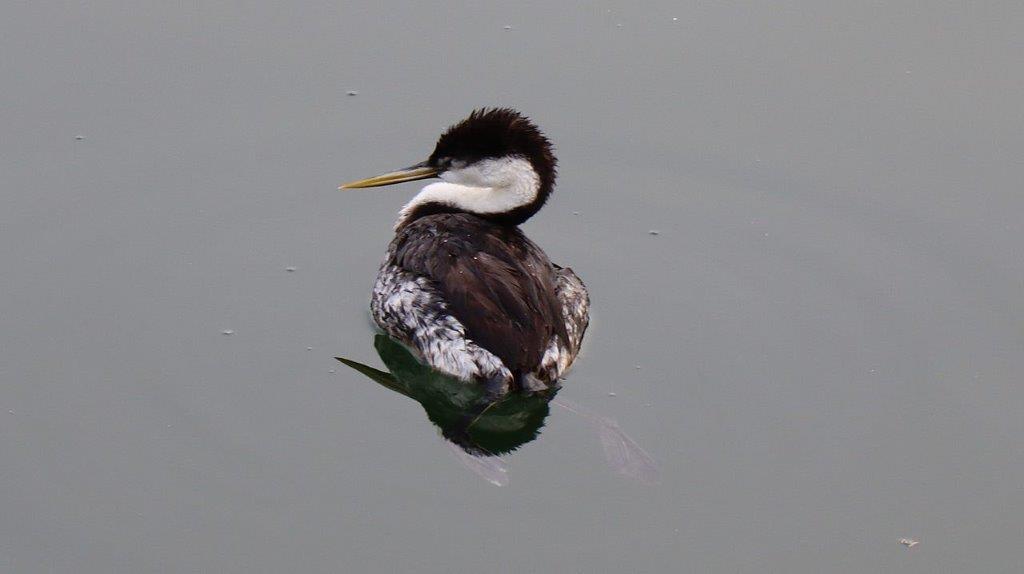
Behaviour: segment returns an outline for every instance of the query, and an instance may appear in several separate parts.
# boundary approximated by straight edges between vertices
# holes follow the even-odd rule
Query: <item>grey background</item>
[[[0,10],[0,321],[0,572],[65,572],[1019,572],[1024,561],[1023,416],[1024,158],[1024,4],[994,2],[570,3],[217,3],[6,2]],[[555,197],[525,229],[556,261],[573,266],[593,291],[594,320],[584,354],[563,395],[613,418],[661,464],[661,485],[646,488],[608,470],[591,427],[573,414],[555,410],[540,438],[509,458],[510,486],[496,489],[457,464],[417,405],[342,369],[334,354],[378,364],[366,312],[368,292],[397,210],[417,186],[341,193],[336,184],[420,161],[442,129],[479,105],[514,105],[534,118],[557,144],[562,171]],[[896,543],[903,535],[923,540],[910,551]]]

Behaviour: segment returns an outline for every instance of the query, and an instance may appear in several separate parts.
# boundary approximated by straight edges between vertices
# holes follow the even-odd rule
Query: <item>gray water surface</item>
[[[0,572],[746,572],[1021,572],[1024,525],[1024,160],[1024,8],[1018,1],[972,3],[787,2],[748,6],[717,3],[385,3],[305,2],[296,4],[7,2],[0,10],[0,355]],[[497,488],[462,466],[417,405],[335,362],[338,355],[379,366],[367,313],[368,293],[397,211],[418,186],[339,192],[336,185],[423,160],[441,130],[481,105],[511,105],[533,117],[556,143],[561,163],[557,194],[524,229],[556,262],[572,266],[592,290],[594,318],[583,355],[560,395],[613,420],[659,463],[660,484],[648,486],[609,469],[591,424],[569,411],[553,410],[539,438],[508,457],[508,487]],[[922,540],[911,550],[896,543],[902,536]]]

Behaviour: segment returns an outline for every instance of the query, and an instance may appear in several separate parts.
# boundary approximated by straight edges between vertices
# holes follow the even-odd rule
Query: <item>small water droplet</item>
[[[76,135],[75,138],[76,141],[81,141],[85,140],[85,136],[83,135]]]
[[[673,16],[672,21],[678,21],[678,17],[674,17]]]
[[[333,374],[337,372],[336,371],[335,369],[331,369],[330,371],[329,369],[329,373]]]
[[[313,347],[309,346],[307,347],[306,348],[307,351],[312,351],[313,349]]]
[[[614,392],[610,392],[606,394],[610,397],[615,397],[618,395]]]
[[[650,230],[648,231],[649,235],[660,235],[660,231],[658,230]]]
[[[576,216],[580,215],[580,212],[578,211],[574,211],[573,210],[572,215],[576,215]]]
[[[512,30],[512,26],[510,25],[506,25],[502,28],[507,31],[508,30]]]
[[[8,413],[11,414],[15,414],[15,411],[13,410],[8,410]]]
[[[226,329],[222,331],[223,336],[224,335],[232,335],[236,332],[232,329]]]
[[[360,93],[356,90],[350,90],[346,92],[346,95],[351,96],[355,96],[359,94]]]
[[[617,28],[622,28],[624,24],[618,23],[616,25]]]
[[[296,267],[290,266],[288,267],[287,267],[284,269],[288,272],[294,272],[298,269]]]

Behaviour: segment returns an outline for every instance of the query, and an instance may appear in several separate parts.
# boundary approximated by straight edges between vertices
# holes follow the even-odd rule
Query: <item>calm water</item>
[[[241,3],[7,3],[0,10],[0,194],[0,456],[0,572],[212,572],[1019,572],[1024,559],[1024,386],[1024,66],[1024,9],[1018,1],[974,3],[796,3],[750,7],[663,2],[637,10],[624,4],[356,4],[312,2],[275,8]],[[562,161],[557,195],[525,229],[558,262],[572,266],[591,288],[595,314],[584,355],[560,396],[608,417],[658,462],[661,483],[649,486],[610,469],[594,426],[581,416],[553,408],[539,438],[508,457],[508,486],[498,489],[460,464],[417,404],[336,363],[337,354],[380,367],[367,314],[368,293],[397,211],[416,186],[338,193],[337,184],[422,160],[443,128],[485,103],[515,106],[532,116],[556,143]],[[897,544],[901,536],[923,541],[911,550]]]

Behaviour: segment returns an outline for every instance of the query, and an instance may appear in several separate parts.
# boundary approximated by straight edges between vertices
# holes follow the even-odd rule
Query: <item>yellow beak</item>
[[[382,186],[435,177],[438,173],[436,169],[428,166],[425,162],[400,170],[384,174],[369,178],[346,183],[340,186],[339,189],[349,189],[364,188]]]

